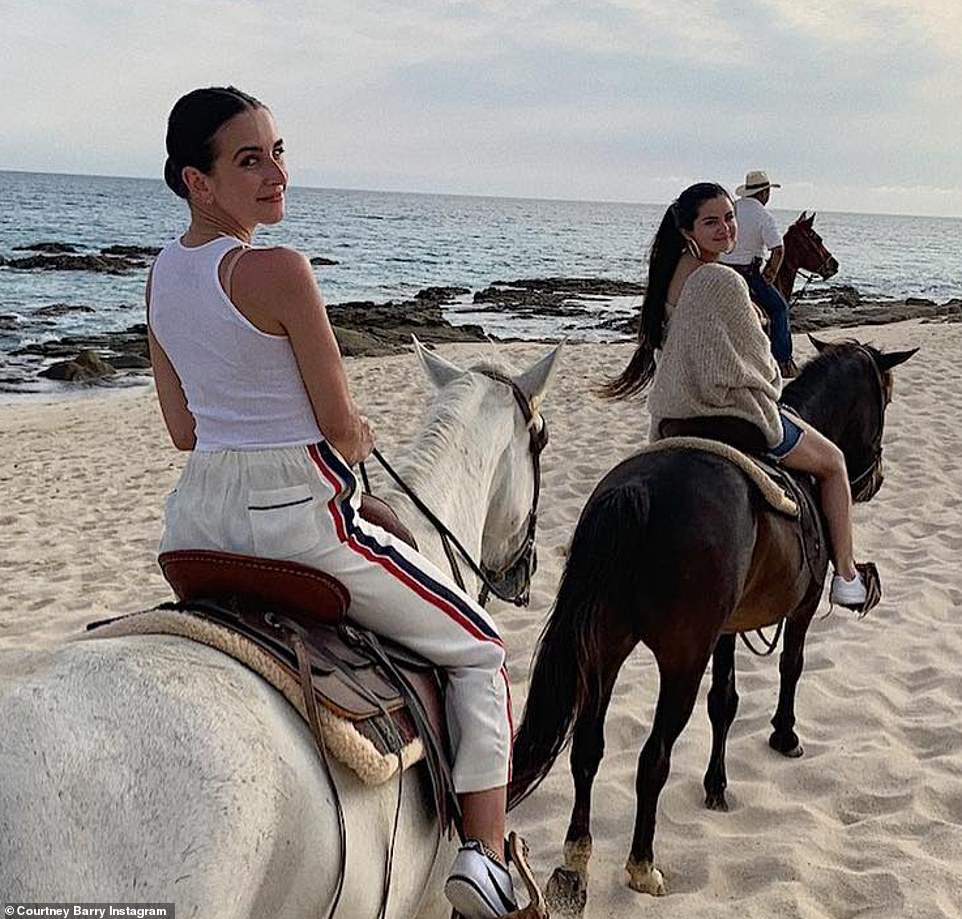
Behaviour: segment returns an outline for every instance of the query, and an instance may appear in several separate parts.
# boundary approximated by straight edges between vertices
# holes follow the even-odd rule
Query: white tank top
[[[233,304],[222,287],[218,275],[221,259],[242,243],[231,237],[219,237],[201,246],[189,248],[176,239],[167,245],[155,259],[150,282],[149,326],[180,378],[189,409],[195,420],[196,450],[255,449],[302,445],[319,442],[321,435],[288,336],[265,333],[252,324]]]

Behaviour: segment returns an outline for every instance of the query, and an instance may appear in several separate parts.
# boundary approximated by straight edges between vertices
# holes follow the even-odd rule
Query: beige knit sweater
[[[732,269],[713,262],[698,268],[686,280],[677,304],[671,312],[647,403],[651,416],[650,441],[658,440],[658,426],[662,420],[722,415],[734,416],[750,421],[762,430],[770,447],[777,445],[783,436],[777,403],[781,389],[781,377],[757,311],[750,300],[746,281]]]

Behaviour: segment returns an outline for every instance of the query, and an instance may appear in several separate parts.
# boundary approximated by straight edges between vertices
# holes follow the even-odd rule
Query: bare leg
[[[494,852],[503,858],[506,820],[506,785],[481,791],[466,793],[459,796],[462,814],[465,837],[478,839]]]
[[[820,491],[820,504],[827,522],[832,549],[835,571],[848,581],[854,578],[857,572],[855,567],[852,528],[852,499],[844,457],[838,447],[805,422],[797,421],[805,433],[797,445],[780,461],[785,468],[809,473],[817,479]]]

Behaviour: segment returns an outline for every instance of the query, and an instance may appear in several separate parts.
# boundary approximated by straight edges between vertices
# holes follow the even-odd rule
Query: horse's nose
[[[830,257],[827,263],[825,278],[829,278],[837,274],[839,267],[839,263],[834,257]]]

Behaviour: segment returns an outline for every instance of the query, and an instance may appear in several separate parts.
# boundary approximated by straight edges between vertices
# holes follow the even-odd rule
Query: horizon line
[[[665,207],[664,202],[656,203],[644,201],[583,198],[543,197],[516,195],[442,191],[419,191],[404,189],[368,188],[349,186],[328,186],[293,183],[294,188],[322,191],[346,191],[431,197],[454,197],[480,199],[531,201],[582,204],[601,204],[624,206]],[[65,172],[51,172],[26,169],[13,169],[0,166],[0,174],[37,175],[59,176],[75,178],[118,179],[130,179],[165,184],[163,177],[135,175],[116,175],[100,173]],[[856,211],[815,208],[813,212],[832,214],[858,216],[910,217],[944,220],[960,220],[955,216],[927,213],[895,213],[887,211]],[[771,205],[771,210],[784,211],[796,209]]]

